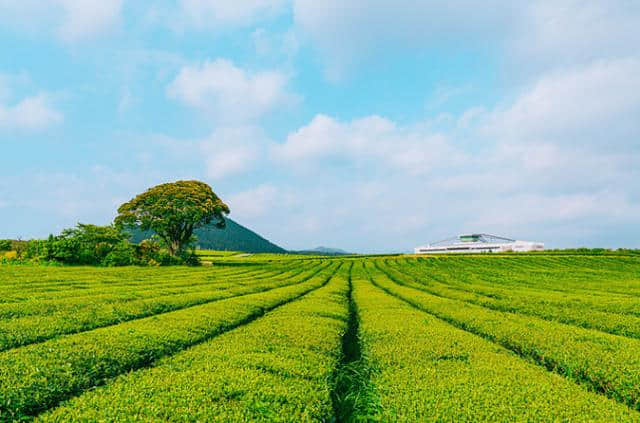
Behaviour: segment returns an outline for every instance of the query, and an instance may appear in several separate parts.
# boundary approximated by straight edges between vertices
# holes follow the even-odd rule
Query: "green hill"
[[[280,247],[274,244],[247,228],[237,223],[231,219],[227,218],[225,229],[218,229],[212,224],[195,230],[195,234],[198,239],[197,245],[202,249],[234,251],[241,251],[251,253],[286,253],[287,251]],[[153,235],[153,231],[147,231],[131,230],[132,236],[131,240],[136,243],[149,238]]]

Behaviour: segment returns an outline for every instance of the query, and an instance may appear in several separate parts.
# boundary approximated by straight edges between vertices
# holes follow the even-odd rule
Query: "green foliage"
[[[135,247],[127,241],[121,241],[113,246],[100,263],[107,266],[125,266],[137,264],[138,262],[136,255],[137,252]]]
[[[103,265],[115,264],[116,265],[135,263],[135,249],[127,243],[127,235],[113,226],[101,226],[79,223],[76,228],[66,229],[58,236],[50,235],[47,240],[33,240],[26,243],[25,257],[40,260],[56,261],[61,263],[70,264]]]
[[[489,341],[457,328],[386,293],[371,283],[370,279],[385,278],[371,266],[366,273],[361,266],[356,266],[354,273],[354,297],[359,306],[363,351],[370,366],[377,370],[372,373],[372,383],[376,386],[380,401],[376,414],[370,419],[377,421],[627,421],[636,421],[638,414],[623,405],[586,391],[578,386],[522,359]],[[498,325],[505,324],[505,318]]]
[[[319,274],[304,282],[266,292],[233,298],[124,323],[114,326],[100,329],[0,353],[0,399],[0,421],[26,418],[50,407],[80,391],[103,384],[107,379],[141,367],[148,366],[161,357],[170,355],[255,319],[267,311],[301,296],[308,292],[325,284],[333,270],[327,270],[328,274]]]
[[[10,251],[12,248],[12,241],[10,240],[0,240],[0,252],[5,251]]]
[[[225,228],[224,215],[229,214],[229,207],[214,193],[209,185],[198,181],[178,181],[164,184],[153,187],[119,207],[115,223],[120,227],[136,227],[143,231],[151,230],[163,241],[169,252],[173,256],[179,255],[193,240],[193,230],[213,222],[217,228]]]
[[[542,254],[422,257],[400,256],[321,258],[268,254],[242,255],[200,251],[213,265],[198,267],[126,267],[64,266],[48,268],[18,265],[0,265],[0,421],[39,419],[49,421],[462,421],[640,421],[640,339],[637,328],[640,321],[640,258],[629,254]],[[174,260],[156,241],[148,241],[134,247],[138,254]],[[120,263],[126,262],[128,247],[121,240],[105,255]],[[101,238],[102,231],[91,229],[89,239]],[[47,241],[32,245],[37,250],[47,249]]]
[[[120,378],[110,385],[77,398],[50,413],[42,416],[42,421],[80,421],[127,420],[132,414],[143,421],[173,420],[180,419],[181,410],[190,409],[189,420],[198,421],[325,421],[332,413],[329,378],[339,359],[340,338],[345,329],[347,310],[346,297],[347,285],[345,272],[341,271],[324,286],[294,302],[282,306],[253,323],[227,333],[213,340],[161,361],[151,370]]]
[[[505,283],[488,283],[499,275],[504,280],[511,280],[513,285],[518,276],[509,273],[514,271],[513,267],[496,259],[492,269],[479,269],[471,273],[458,273],[456,268],[462,263],[457,261],[443,269],[434,269],[430,266],[421,265],[418,261],[412,260],[402,263],[395,261],[386,261],[384,266],[378,266],[389,278],[399,283],[419,289],[434,295],[463,301],[499,311],[519,313],[606,332],[640,339],[640,303],[635,298],[615,296],[610,298],[604,298],[599,295],[576,294],[560,291],[556,281],[561,279],[568,280],[567,265],[562,270],[551,267],[544,267],[544,274],[534,273],[538,284],[548,281],[550,287],[556,285],[556,289],[545,291],[532,291],[521,286],[504,287]],[[584,271],[579,274],[583,285],[585,277]],[[600,277],[608,278],[603,271],[599,271]],[[544,259],[538,259],[537,262],[543,263]],[[589,312],[584,311],[588,305]]]
[[[589,389],[600,392],[635,409],[640,409],[640,371],[629,371],[628,369],[640,369],[640,357],[637,353],[640,349],[640,340],[622,337],[530,316],[493,310],[462,301],[430,294],[415,288],[410,284],[410,279],[393,281],[382,273],[377,273],[373,279],[376,285],[393,295],[406,301],[419,309],[427,312],[455,326],[496,343],[548,369],[563,375],[585,386]],[[375,267],[370,263],[373,272]]]
[[[162,249],[161,244],[155,240],[147,240],[139,245],[132,244],[128,240],[129,234],[114,226],[101,226],[79,223],[76,228],[66,229],[58,236],[50,235],[47,240],[33,240],[24,242],[24,251],[20,254],[21,258],[39,261],[76,265],[119,266],[157,264],[162,265],[200,265],[199,259],[192,250],[183,250],[175,256]]]
[[[218,276],[209,272],[188,279],[196,286],[180,288],[178,294],[173,293],[179,288],[172,285],[168,288],[155,288],[131,295],[131,286],[125,284],[114,288],[102,295],[97,292],[90,298],[84,297],[74,297],[50,301],[32,301],[16,303],[0,304],[0,317],[13,317],[8,320],[0,320],[0,351],[44,341],[60,335],[76,333],[131,320],[203,304],[237,296],[261,292],[299,282],[305,277],[314,275],[320,269],[310,263],[310,268],[307,272],[293,271],[285,271],[277,265],[263,275],[256,271],[249,274],[251,279],[241,275],[225,272]],[[247,286],[241,285],[248,280],[252,282]]]

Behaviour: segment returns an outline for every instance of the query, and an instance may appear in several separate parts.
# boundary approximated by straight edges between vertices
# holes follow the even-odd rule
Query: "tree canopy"
[[[50,235],[47,240],[34,240],[17,243],[21,248],[17,251],[20,257],[38,260],[53,261],[68,264],[97,265],[115,266],[136,264],[138,260],[136,256],[136,247],[127,241],[128,234],[124,233],[114,226],[101,226],[78,223],[75,228],[64,229],[60,235]]]
[[[118,215],[115,220],[117,226],[137,227],[143,230],[152,230],[165,244],[171,255],[180,254],[191,241],[194,229],[208,224],[213,221],[218,228],[225,228],[225,215],[230,213],[229,207],[213,192],[210,186],[202,182],[194,180],[190,181],[180,181],[158,185],[149,189],[118,208]]]

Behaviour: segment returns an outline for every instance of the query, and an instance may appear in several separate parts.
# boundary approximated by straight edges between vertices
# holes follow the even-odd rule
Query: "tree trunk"
[[[181,246],[182,247],[180,242],[175,240],[168,243],[168,250],[170,255],[176,257],[181,250]]]

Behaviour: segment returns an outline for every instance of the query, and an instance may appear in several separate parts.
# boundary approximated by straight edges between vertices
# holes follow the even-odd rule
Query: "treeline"
[[[54,263],[74,265],[118,266],[139,265],[198,265],[200,262],[193,248],[187,248],[178,255],[172,256],[160,240],[152,239],[144,240],[136,244],[129,241],[130,234],[112,225],[108,226],[102,226],[79,223],[75,228],[65,229],[58,236],[51,235],[45,240],[14,241],[8,240],[0,240],[0,251],[14,251],[15,255],[5,255],[1,261],[16,261],[36,263]]]

